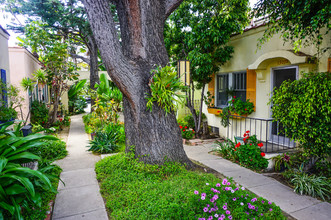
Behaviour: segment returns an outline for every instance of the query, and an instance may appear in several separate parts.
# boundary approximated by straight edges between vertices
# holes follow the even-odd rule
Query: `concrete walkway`
[[[296,193],[290,188],[269,177],[254,172],[229,161],[218,156],[212,155],[207,153],[217,146],[216,144],[203,144],[205,145],[192,146],[184,145],[184,148],[189,158],[198,161],[228,177],[232,177],[234,181],[238,183],[257,195],[275,203],[277,205],[284,211],[293,217],[299,220],[331,220],[331,204],[324,202],[318,200],[308,196],[302,196]]]
[[[58,189],[58,193],[56,197],[52,219],[55,220],[59,219],[64,220],[76,220],[80,219],[91,220],[106,220],[108,219],[104,203],[99,191],[99,187],[94,169],[96,163],[100,158],[100,156],[93,155],[92,153],[86,151],[88,143],[88,137],[84,130],[84,125],[82,119],[82,115],[79,115],[71,117],[71,123],[67,145],[67,149],[69,153],[68,157],[56,162],[63,170],[61,174],[61,178],[65,184],[65,186],[60,182]]]

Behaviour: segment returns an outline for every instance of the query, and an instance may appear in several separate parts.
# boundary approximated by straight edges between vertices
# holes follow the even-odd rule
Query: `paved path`
[[[184,145],[185,150],[189,158],[197,161],[217,171],[225,176],[230,177],[235,181],[257,195],[263,197],[279,206],[284,211],[293,217],[299,220],[331,220],[331,204],[324,202],[318,200],[308,196],[302,196],[294,193],[292,189],[280,183],[272,178],[254,172],[229,161],[218,156],[209,154],[207,153],[218,145],[213,144],[203,144],[205,145],[192,146]]]
[[[94,169],[96,162],[101,158],[87,151],[88,137],[85,132],[82,119],[82,115],[79,115],[71,117],[71,123],[67,145],[67,150],[69,151],[69,155],[62,160],[56,162],[64,170],[61,174],[61,178],[64,182],[65,186],[60,182],[58,189],[59,192],[56,197],[52,219],[55,220],[61,219],[62,220],[76,220],[80,219],[91,220],[108,220],[108,219],[104,203],[99,191],[99,187]]]

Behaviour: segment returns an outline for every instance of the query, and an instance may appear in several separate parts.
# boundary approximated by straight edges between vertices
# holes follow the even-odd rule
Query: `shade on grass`
[[[112,219],[221,219],[224,217],[228,219],[251,219],[255,218],[270,219],[283,219],[280,208],[262,198],[256,199],[255,195],[236,185],[227,180],[220,180],[212,174],[208,174],[195,171],[187,171],[183,166],[173,163],[168,163],[163,166],[153,165],[147,165],[133,158],[133,155],[121,153],[117,155],[103,159],[96,164],[97,177],[100,182],[102,196],[104,197],[107,209]],[[226,205],[226,209],[222,208]]]

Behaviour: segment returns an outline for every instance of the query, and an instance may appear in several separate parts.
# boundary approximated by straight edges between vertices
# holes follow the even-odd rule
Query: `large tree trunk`
[[[186,155],[182,143],[181,133],[174,114],[165,114],[164,110],[160,108],[155,104],[151,113],[146,107],[146,98],[150,91],[148,84],[151,77],[150,71],[157,65],[165,66],[168,61],[167,53],[164,45],[163,34],[164,23],[168,15],[179,5],[182,0],[144,0],[116,1],[116,6],[121,28],[121,45],[118,39],[118,36],[109,6],[109,1],[99,0],[85,0],[84,2],[93,32],[104,63],[111,78],[123,94],[124,115],[126,138],[126,151],[130,150],[133,145],[135,148],[135,153],[137,157],[146,162],[154,164],[163,164],[166,160],[177,161],[192,166],[192,164]]]

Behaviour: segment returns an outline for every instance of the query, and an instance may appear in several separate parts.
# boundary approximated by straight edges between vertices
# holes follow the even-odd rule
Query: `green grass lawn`
[[[221,180],[212,174],[209,174],[196,171],[187,171],[183,166],[173,163],[168,163],[163,166],[151,165],[147,165],[134,159],[132,155],[128,155],[121,153],[117,155],[103,159],[96,164],[97,179],[100,181],[101,191],[102,195],[106,202],[106,206],[111,219],[224,219],[270,219],[285,219],[281,212],[280,208],[262,198],[257,197],[240,186],[230,182],[225,179]]]

